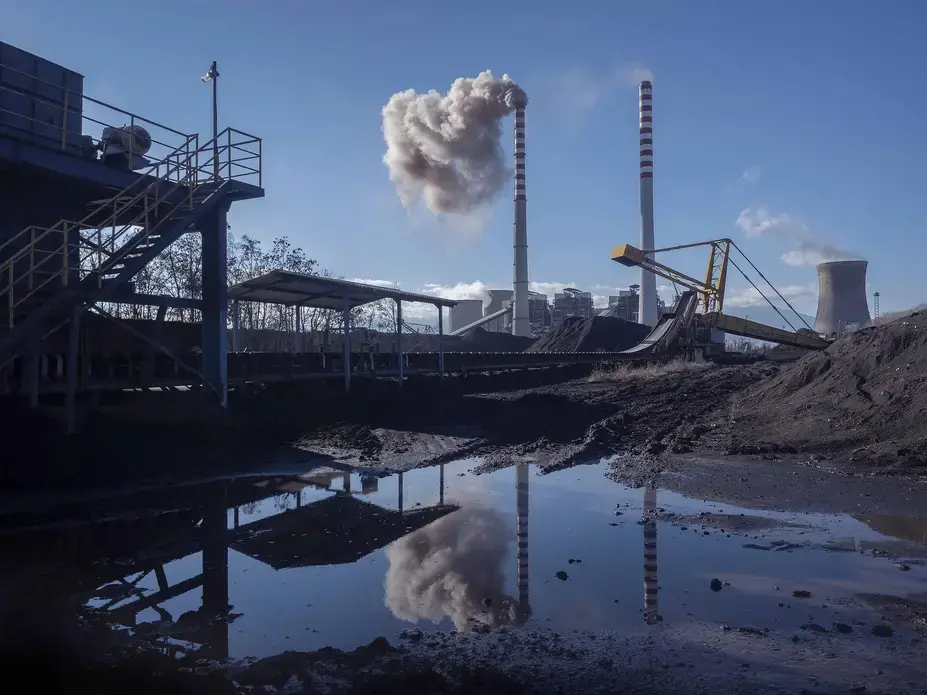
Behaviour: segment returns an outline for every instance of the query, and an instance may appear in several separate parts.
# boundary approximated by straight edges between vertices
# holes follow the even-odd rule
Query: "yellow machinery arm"
[[[769,326],[737,317],[726,315],[719,312],[712,312],[702,315],[700,322],[707,326],[713,327],[731,334],[778,343],[811,350],[823,350],[829,346],[830,342],[814,334],[793,332]]]
[[[611,259],[629,267],[642,267],[665,279],[694,291],[699,298],[700,309],[703,313],[720,312],[723,308],[723,304],[727,273],[729,249],[732,242],[729,238],[650,250],[640,250],[628,244],[621,244],[612,251]],[[701,281],[654,260],[653,254],[670,251],[703,246],[710,246],[709,263],[705,281]]]
[[[659,249],[642,250],[627,244],[622,244],[614,248],[611,255],[612,260],[630,267],[640,267],[695,292],[699,299],[698,309],[702,315],[699,321],[701,325],[713,327],[731,334],[813,350],[821,350],[829,346],[830,342],[812,333],[787,331],[744,319],[722,314],[730,248],[733,242],[729,239],[718,239]],[[700,281],[653,259],[655,253],[703,246],[710,246],[710,256],[705,281]]]

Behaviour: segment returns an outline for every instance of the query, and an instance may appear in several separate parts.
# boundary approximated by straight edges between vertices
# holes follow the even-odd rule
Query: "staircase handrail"
[[[10,322],[17,307],[59,277],[66,286],[71,271],[78,271],[80,280],[95,272],[102,278],[107,268],[117,264],[185,204],[193,208],[195,194],[210,183],[221,184],[224,172],[227,179],[243,178],[257,175],[259,188],[262,183],[262,139],[232,128],[227,128],[202,146],[198,146],[198,135],[191,136],[163,160],[153,164],[131,184],[97,207],[80,221],[62,219],[50,228],[31,225],[0,246],[0,252],[14,241],[30,237],[27,245],[23,244],[8,258],[0,263],[0,277],[8,273],[8,285],[0,289],[0,297],[5,291],[9,296]],[[118,222],[121,215],[138,204],[154,189],[154,201],[145,200],[139,212],[128,221]],[[39,242],[52,235],[62,233],[61,247],[38,248]],[[79,235],[82,229],[97,229],[97,242]],[[17,278],[15,265],[28,256],[28,267]],[[133,238],[116,249],[116,242],[130,231],[134,230]],[[16,288],[27,281],[29,285],[23,296],[16,299]],[[159,214],[153,226],[147,223],[152,206]],[[114,208],[104,220],[90,221],[107,211],[111,204]],[[214,156],[201,163],[199,155],[211,151]],[[111,227],[112,231],[103,242],[102,231]],[[185,188],[185,195],[171,198],[180,188]],[[60,253],[62,258],[59,264],[48,266]],[[76,228],[79,238],[73,242],[69,237]],[[85,265],[96,255],[99,260],[95,265]],[[69,255],[76,250],[76,263],[70,262]],[[141,190],[131,195],[140,182],[144,184]],[[244,163],[257,160],[257,167]],[[81,251],[90,247],[87,255],[81,255]],[[36,278],[47,274],[37,285]],[[105,249],[106,244],[113,248],[112,253]],[[144,234],[138,234],[140,226],[144,228]],[[162,175],[160,168],[164,166],[168,167]],[[152,172],[159,175],[150,181]],[[247,148],[256,144],[256,151]],[[165,202],[171,209],[163,210]],[[36,253],[44,256],[36,260]],[[176,171],[177,180],[171,180]]]
[[[199,153],[200,148],[196,147],[191,154],[189,150],[190,143],[197,141],[199,135],[195,134],[187,137],[183,145],[179,146],[164,159],[153,164],[142,174],[128,186],[97,207],[75,224],[85,227],[96,227],[88,222],[112,203],[126,197],[139,182],[151,176],[151,172],[155,172],[171,158],[177,156],[186,149],[188,153],[186,162],[194,155]],[[158,175],[154,181],[148,181],[143,190],[131,198],[118,212],[122,212],[129,206],[133,205],[146,194],[147,190],[150,186],[158,183],[171,174],[173,170],[181,168],[180,159],[173,169],[169,167],[164,177]],[[59,231],[57,226],[69,223],[64,218],[51,227],[46,229],[46,233],[34,239],[32,243],[36,243],[49,234]],[[29,229],[28,227],[21,232],[15,235],[0,245],[0,255],[3,250],[15,241],[20,240]],[[28,253],[28,248],[23,247],[0,265],[0,273],[5,265],[22,257],[24,253]],[[114,211],[114,215],[119,214]]]

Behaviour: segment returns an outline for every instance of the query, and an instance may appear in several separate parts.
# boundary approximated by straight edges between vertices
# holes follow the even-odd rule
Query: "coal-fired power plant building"
[[[869,326],[871,321],[867,300],[866,279],[868,262],[863,259],[822,263],[817,266],[819,289],[818,305],[814,326],[815,332],[827,336]]]
[[[641,250],[655,249],[653,189],[653,129],[652,106],[652,82],[643,80],[639,86],[640,190],[641,232],[640,236]],[[657,322],[657,301],[656,276],[646,269],[641,269],[638,322],[653,327]]]

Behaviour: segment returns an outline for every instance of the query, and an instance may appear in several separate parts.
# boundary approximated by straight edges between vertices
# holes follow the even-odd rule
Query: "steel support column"
[[[238,300],[234,300],[232,304],[233,309],[232,326],[232,352],[239,352],[239,337],[240,315],[240,304]]]
[[[39,402],[39,387],[41,364],[39,352],[39,343],[34,341],[29,347],[23,359],[22,384],[21,388],[27,394],[28,400],[29,407],[37,407]]]
[[[72,312],[71,320],[69,323],[67,349],[65,369],[66,382],[65,405],[65,428],[68,435],[74,434],[76,430],[76,403],[79,373],[80,323],[81,311],[76,307]]]
[[[396,327],[397,337],[398,371],[399,387],[402,388],[404,379],[404,362],[403,351],[402,328],[403,323],[402,312],[402,304],[401,300],[395,300],[397,312],[397,323]]]
[[[202,370],[207,383],[215,393],[221,407],[227,407],[227,317],[228,305],[227,260],[227,223],[228,203],[221,203],[211,218],[205,221],[200,229],[202,242]]]
[[[344,371],[344,384],[346,393],[350,393],[351,379],[351,352],[350,329],[350,313],[351,309],[348,297],[343,299],[342,317],[343,331],[343,349]]]
[[[228,490],[224,482],[212,490],[203,513],[203,532],[202,557],[203,579],[202,604],[204,612],[211,618],[209,647],[208,651],[214,659],[222,661],[228,658],[228,623],[226,619],[229,609],[228,550]]]
[[[398,475],[398,510],[401,514],[403,511],[403,499],[404,487],[403,474],[401,471]]]
[[[438,342],[439,364],[439,378],[442,382],[445,376],[444,359],[444,338],[443,315],[443,307],[437,304],[438,314]]]

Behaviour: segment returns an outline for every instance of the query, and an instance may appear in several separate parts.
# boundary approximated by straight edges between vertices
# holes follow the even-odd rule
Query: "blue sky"
[[[0,38],[83,73],[86,93],[186,132],[210,132],[209,88],[198,80],[213,59],[220,63],[220,126],[231,126],[264,137],[266,200],[235,204],[230,219],[234,231],[268,239],[286,233],[323,266],[344,277],[397,282],[406,289],[474,297],[483,286],[509,287],[512,275],[512,189],[502,191],[481,234],[445,226],[424,214],[403,211],[384,168],[380,110],[394,91],[446,89],[455,78],[489,70],[512,75],[532,98],[527,114],[529,276],[544,291],[570,283],[604,296],[635,281],[635,273],[608,260],[613,245],[638,240],[636,68],[653,73],[656,230],[658,247],[731,235],[762,270],[806,312],[815,313],[815,267],[786,264],[782,255],[810,242],[846,249],[870,260],[870,291],[881,291],[883,311],[927,301],[924,193],[927,189],[927,97],[925,91],[927,4],[919,0],[689,0],[642,2],[515,0],[507,2],[341,1],[163,0],[140,9],[125,0],[0,0]],[[666,263],[701,276],[707,255],[703,251],[667,254]],[[751,303],[746,282],[732,275],[728,305]],[[511,153],[512,121],[507,121],[503,145]]]

